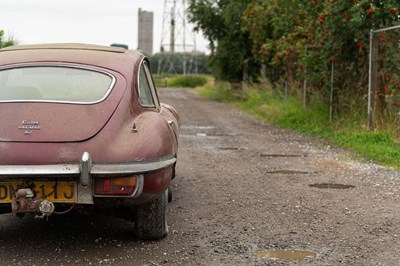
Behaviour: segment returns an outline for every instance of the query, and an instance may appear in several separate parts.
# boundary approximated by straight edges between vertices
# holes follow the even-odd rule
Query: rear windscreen
[[[80,103],[84,104],[100,102],[107,97],[114,83],[114,77],[108,74],[93,70],[80,68],[57,66],[35,66],[33,67],[25,67],[6,69],[0,71],[0,101],[5,102],[27,101]]]

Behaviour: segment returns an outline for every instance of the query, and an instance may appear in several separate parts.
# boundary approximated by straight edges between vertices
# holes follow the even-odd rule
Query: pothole
[[[317,254],[312,252],[307,251],[291,250],[268,250],[266,251],[258,251],[254,253],[255,256],[259,258],[273,259],[276,260],[283,260],[300,261],[312,258],[316,258]]]
[[[202,133],[200,132],[198,133],[184,134],[180,134],[180,137],[193,138],[219,138],[223,137],[222,135],[218,135],[206,133]]]
[[[241,134],[235,133],[231,133],[227,132],[229,133],[223,132],[217,132],[211,135],[214,135],[212,136],[221,137],[236,137],[240,135]]]
[[[353,188],[356,186],[350,185],[341,184],[333,183],[319,183],[315,184],[311,184],[308,186],[321,189],[348,189]]]
[[[218,147],[219,150],[232,151],[243,151],[247,149],[240,147],[239,147]]]
[[[276,154],[264,153],[260,153],[259,156],[262,157],[269,157],[273,158],[286,157],[305,157],[308,155],[302,154]]]
[[[208,126],[192,125],[182,125],[182,128],[187,129],[191,129],[204,130],[213,129],[216,127],[214,126]]]
[[[205,133],[194,133],[192,134],[180,134],[180,137],[191,138],[203,138],[210,137]]]
[[[304,175],[308,174],[312,174],[314,172],[309,171],[297,170],[281,169],[279,170],[270,170],[266,172],[269,174],[285,174],[289,175],[304,174]]]

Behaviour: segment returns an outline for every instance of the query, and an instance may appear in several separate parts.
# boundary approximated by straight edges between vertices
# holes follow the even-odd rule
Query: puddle
[[[316,183],[318,184],[314,184],[308,185],[311,187],[323,189],[348,189],[353,188],[356,186],[350,185],[341,184],[329,183]]]
[[[182,128],[191,129],[206,130],[209,129],[213,129],[216,127],[212,126],[207,126],[191,125],[182,125],[181,129]]]
[[[262,157],[270,157],[274,158],[283,157],[304,157],[307,155],[299,154],[272,154],[264,153],[260,153],[259,156]]]
[[[267,251],[258,251],[254,253],[255,256],[259,258],[264,258],[278,260],[283,260],[300,261],[312,258],[314,258],[318,255],[315,253],[306,251],[290,250],[282,250],[284,251],[276,250],[271,250]]]
[[[222,136],[217,136],[212,134],[202,133],[193,133],[191,134],[180,134],[179,136],[183,138],[219,138]]]
[[[221,150],[230,151],[242,151],[246,150],[245,148],[237,147],[220,147],[217,149]]]
[[[299,174],[311,174],[313,173],[309,171],[293,170],[288,170],[282,169],[284,170],[273,170],[267,171],[267,173],[272,174],[286,174],[290,175],[290,174],[294,175]]]
[[[221,132],[223,133],[219,132],[215,132],[217,133],[212,134],[213,136],[220,137],[235,137],[241,135],[236,133],[231,133]]]

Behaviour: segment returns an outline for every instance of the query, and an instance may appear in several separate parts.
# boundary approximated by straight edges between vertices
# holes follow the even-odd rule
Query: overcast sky
[[[114,43],[119,43],[128,44],[131,49],[137,49],[138,13],[138,9],[154,12],[154,51],[158,52],[160,48],[164,4],[165,0],[0,0],[0,29],[5,30],[6,35],[13,35],[21,44],[44,43],[67,42],[76,42],[107,45]],[[196,40],[197,50],[206,51],[207,47],[207,43],[201,35],[197,35]]]

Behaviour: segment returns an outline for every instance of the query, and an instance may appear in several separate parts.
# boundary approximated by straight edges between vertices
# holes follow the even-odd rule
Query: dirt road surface
[[[183,89],[160,89],[160,96],[163,102],[171,104],[179,111],[182,121],[177,176],[173,183],[174,194],[168,210],[169,236],[159,242],[144,242],[134,238],[132,234],[133,223],[117,218],[100,215],[89,217],[77,214],[50,217],[48,221],[36,221],[30,217],[20,219],[8,214],[0,216],[0,265],[400,265],[400,202],[399,198],[400,176],[398,172],[371,164],[363,164],[350,160],[348,154],[312,138],[261,123],[227,105],[202,99],[192,91]],[[310,252],[314,255],[303,260],[281,260],[259,257],[263,254],[256,252],[293,250]]]

